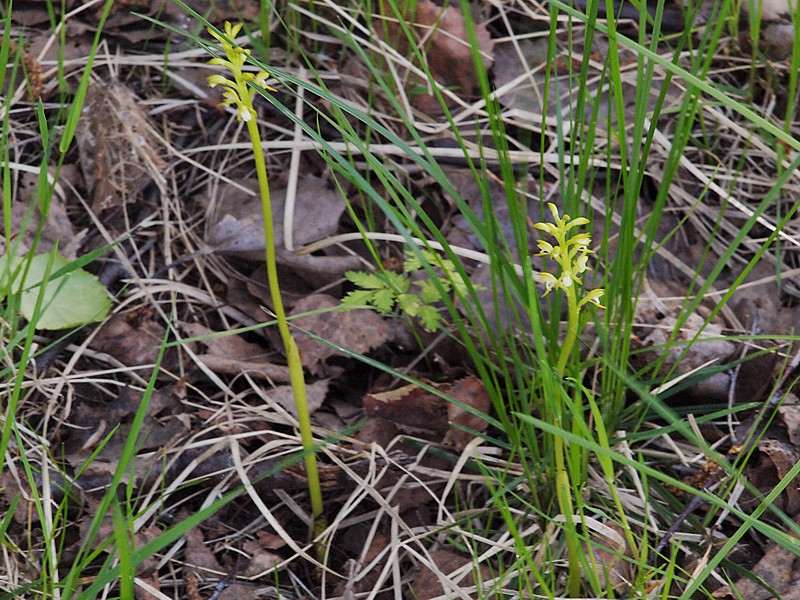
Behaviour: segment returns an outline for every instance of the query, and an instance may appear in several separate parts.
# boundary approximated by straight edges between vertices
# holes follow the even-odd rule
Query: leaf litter
[[[186,74],[203,70],[204,53],[185,45],[175,63],[163,61],[167,34],[132,13],[130,3],[115,3],[103,40],[116,50],[93,76],[77,140],[66,167],[82,175],[53,200],[40,251],[57,245],[71,258],[101,244],[118,243],[108,262],[119,265],[119,275],[106,284],[115,296],[115,314],[62,349],[58,360],[44,373],[29,372],[19,415],[31,430],[3,478],[3,509],[21,497],[8,534],[20,550],[6,559],[3,591],[38,577],[35,558],[47,542],[24,531],[36,512],[32,488],[20,474],[19,452],[43,466],[34,483],[60,503],[56,489],[78,491],[69,507],[60,567],[65,570],[80,544],[80,533],[114,471],[164,334],[177,331],[194,342],[170,349],[150,401],[130,483],[141,499],[159,497],[158,490],[170,490],[135,534],[135,545],[147,544],[172,519],[179,519],[242,481],[237,461],[268,503],[268,515],[254,508],[245,494],[138,571],[154,590],[187,598],[265,597],[278,579],[284,594],[320,585],[305,570],[294,548],[305,543],[304,469],[300,463],[274,470],[299,450],[284,361],[270,331],[235,332],[270,320],[259,264],[265,243],[246,150],[234,146],[240,137],[230,116],[215,108]],[[482,490],[468,499],[483,510],[492,505],[469,459],[496,460],[485,439],[497,434],[489,425],[490,397],[474,374],[452,376],[439,359],[411,356],[396,330],[397,317],[336,308],[347,287],[343,274],[368,264],[363,246],[351,243],[304,256],[286,250],[281,232],[275,244],[288,286],[299,291],[292,302],[299,341],[306,370],[315,378],[309,387],[314,422],[345,436],[321,450],[326,490],[339,511],[331,521],[336,579],[328,583],[336,593],[429,598],[451,594],[469,598],[510,583],[494,580],[491,568],[509,559],[515,548],[500,532],[490,541],[489,560],[475,572],[463,548],[488,543],[465,528],[458,507],[467,488]],[[704,301],[686,310],[686,290],[711,274],[713,261],[704,261],[707,239],[719,257],[775,180],[777,155],[766,146],[747,151],[729,114],[710,106],[705,116],[726,149],[690,145],[666,200],[680,222],[666,218],[657,231],[631,339],[642,370],[657,363],[660,375],[700,378],[670,402],[677,408],[710,401],[763,402],[780,379],[778,347],[799,321],[794,254],[770,252],[713,320],[710,315],[781,214],[771,210],[715,280]],[[477,14],[478,55],[489,70],[509,123],[521,131],[538,131],[554,109],[543,106],[542,42],[526,37],[549,20],[547,12],[514,1]],[[472,53],[459,9],[427,1],[400,5],[439,88],[465,134],[474,135],[473,109],[480,110]],[[285,211],[287,192],[276,188],[274,220],[281,226],[287,217],[297,247],[354,229],[336,185],[320,161],[306,156],[297,183],[293,212]],[[796,398],[787,396],[747,461],[739,506],[749,512],[790,471],[800,455]],[[385,24],[374,29],[413,123],[430,129],[442,111],[387,3],[381,3]],[[741,541],[742,566],[758,579],[717,572],[715,580],[734,580],[736,589],[720,586],[714,597],[791,595],[796,559],[783,546]],[[25,26],[28,86],[52,99],[60,79],[48,12],[32,3],[14,11],[15,22]],[[545,161],[510,134],[513,149],[536,177],[520,194],[560,201],[557,166],[548,158],[560,132],[546,121],[542,133]],[[621,594],[631,582],[634,557],[611,522],[607,539],[596,539],[606,584]],[[99,18],[94,10],[68,13],[64,62],[73,90]],[[430,144],[458,191],[480,215],[486,199],[458,155],[447,154],[447,127],[433,127],[442,144]],[[685,440],[665,434],[641,450],[673,459],[675,471],[710,483],[699,462],[710,460]],[[353,78],[342,94],[370,87],[360,60],[331,43],[314,66],[334,78]],[[439,191],[427,199],[452,243],[482,251],[451,199]],[[14,96],[13,130],[27,145],[15,164],[37,165],[34,107],[20,94]],[[668,143],[657,136],[639,201],[642,224],[655,202]],[[697,538],[687,519],[680,543],[688,567],[706,554],[705,536],[725,536],[731,526],[723,520]],[[22,227],[29,194],[13,165],[11,232],[27,239],[39,216]],[[735,206],[709,165],[728,165],[737,152],[748,157],[752,167],[737,184]],[[191,3],[213,21],[257,18],[252,3]],[[353,353],[381,358],[426,383],[399,385],[352,358]],[[268,106],[260,107],[272,142],[288,142],[294,125]],[[135,8],[185,29],[189,21],[171,3],[138,2]],[[513,238],[509,212],[501,210],[503,185],[495,175],[489,190],[499,230]],[[560,29],[556,77],[564,77],[580,47],[567,47],[568,29]],[[791,481],[776,503],[791,519],[800,514],[797,486]],[[621,216],[617,208],[590,197],[590,206],[614,232]],[[407,160],[388,155],[415,193],[427,193]],[[513,326],[514,317],[484,298],[497,332]],[[275,180],[291,166],[287,153],[269,153]],[[304,25],[323,28],[334,6],[325,3]],[[377,119],[396,124],[384,98],[376,98]],[[792,175],[781,192],[785,201],[796,195],[800,182]],[[713,77],[736,88],[720,57]],[[402,249],[387,242],[379,247],[385,259],[402,256]],[[675,120],[662,114],[656,131],[671,133]],[[486,271],[466,265],[475,282],[487,284]],[[608,47],[599,37],[589,52],[598,59]],[[673,523],[657,522],[650,535],[664,535]],[[623,101],[630,111],[632,82],[626,78]],[[682,99],[683,90],[671,87],[667,104]],[[530,220],[539,221],[538,202],[529,202]],[[742,342],[740,336],[750,333],[774,338]],[[447,544],[441,528],[452,528],[454,545]],[[353,415],[366,423],[351,436]],[[727,443],[723,423],[714,444]],[[593,116],[613,124],[617,115],[602,114]],[[297,64],[280,65],[302,78]],[[101,538],[114,532],[104,520]],[[545,533],[532,526],[532,540]]]

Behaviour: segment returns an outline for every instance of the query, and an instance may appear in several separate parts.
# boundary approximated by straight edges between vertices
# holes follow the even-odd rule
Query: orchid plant
[[[268,91],[276,91],[266,83],[271,75],[263,69],[255,73],[243,71],[251,51],[235,44],[235,39],[243,25],[225,22],[223,33],[208,27],[209,34],[218,41],[224,55],[210,59],[209,64],[225,67],[230,73],[232,80],[216,73],[208,77],[209,87],[224,86],[222,106],[235,107],[238,120],[246,124],[252,147],[261,197],[265,240],[267,277],[276,320],[285,352],[290,373],[290,380],[296,407],[299,428],[304,451],[315,537],[324,531],[326,525],[323,515],[323,502],[309,413],[303,369],[298,347],[291,333],[282,300],[278,278],[271,203],[269,185],[261,139],[253,103],[259,88]]]
[[[582,276],[589,268],[591,236],[587,233],[578,231],[580,227],[590,223],[586,217],[571,218],[568,214],[561,216],[553,203],[547,203],[554,222],[537,222],[532,226],[554,238],[554,242],[538,239],[539,256],[553,259],[559,268],[557,275],[546,271],[533,273],[534,280],[545,285],[544,296],[555,289],[564,292],[567,300],[567,330],[555,366],[558,376],[564,378],[567,365],[580,331],[580,310],[589,305],[604,308],[601,301],[605,291],[601,288],[593,289],[581,296]],[[575,512],[572,492],[573,488],[565,462],[566,444],[563,436],[553,435],[556,498],[567,529],[567,545],[569,565],[567,587],[572,596],[578,595],[580,588],[581,561],[579,541],[573,518]],[[564,402],[556,401],[549,405],[554,407],[551,414],[545,416],[554,425],[563,430],[567,428]]]

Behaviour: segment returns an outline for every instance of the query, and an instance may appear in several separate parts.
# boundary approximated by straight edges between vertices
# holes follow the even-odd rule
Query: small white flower
[[[591,237],[586,234],[581,234],[572,238],[570,241],[576,245],[580,247],[588,247],[591,242]]]
[[[555,276],[549,273],[545,272],[533,272],[533,278],[535,282],[541,283],[545,285],[545,294],[555,288],[558,282]]]
[[[586,296],[580,300],[578,304],[578,308],[579,308],[588,303],[590,303],[602,309],[606,308],[600,301],[604,294],[604,290],[600,288],[589,291]]]

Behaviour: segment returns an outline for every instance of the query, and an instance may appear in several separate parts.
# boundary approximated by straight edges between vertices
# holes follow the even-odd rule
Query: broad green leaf
[[[398,304],[403,312],[412,317],[416,317],[417,316],[422,305],[420,298],[416,295],[412,294],[401,294],[397,299]]]
[[[111,307],[111,303],[106,290],[95,277],[82,269],[69,270],[70,262],[59,255],[54,255],[51,271],[51,278],[46,284],[41,311],[35,324],[36,329],[49,330],[56,330],[75,327],[102,320],[106,317]],[[20,271],[11,288],[12,293],[21,293],[20,312],[25,319],[32,321],[37,300],[50,257],[47,253],[32,257],[24,282],[21,278],[26,266],[22,264],[24,258],[14,257],[11,262],[11,269]],[[0,261],[0,273],[5,270],[8,258],[2,257]]]
[[[396,273],[392,271],[387,271],[379,275],[384,279],[386,286],[394,292],[404,293],[408,291],[410,284],[409,278],[402,274]]]

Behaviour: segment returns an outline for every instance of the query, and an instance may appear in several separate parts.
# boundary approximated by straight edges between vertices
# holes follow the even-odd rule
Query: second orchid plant
[[[298,423],[304,451],[315,537],[326,528],[323,512],[323,503],[308,406],[303,368],[298,348],[290,330],[282,299],[278,277],[269,184],[262,144],[253,103],[258,88],[275,92],[267,83],[270,76],[264,69],[255,73],[243,71],[251,50],[235,45],[234,41],[243,25],[225,22],[223,33],[209,27],[208,32],[220,44],[223,55],[209,60],[210,64],[225,67],[230,73],[231,79],[219,74],[208,76],[208,85],[213,88],[221,85],[224,89],[222,105],[235,108],[238,120],[245,123],[250,138],[261,196],[266,252],[265,256],[269,289],[277,324],[289,367],[291,386],[296,406]]]

